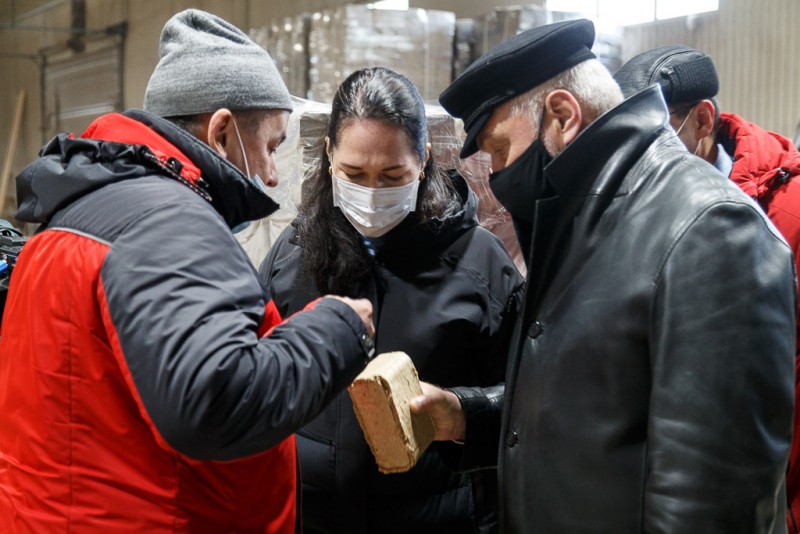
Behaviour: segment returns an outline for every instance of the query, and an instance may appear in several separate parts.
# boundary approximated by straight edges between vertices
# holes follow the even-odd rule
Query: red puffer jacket
[[[764,129],[732,113],[721,113],[719,131],[717,139],[734,159],[730,178],[746,193],[758,202],[789,244],[795,256],[796,269],[800,272],[800,154],[789,139]],[[787,473],[788,523],[791,532],[800,532],[800,411],[795,409],[794,436]],[[800,358],[796,358],[795,405],[800,407]],[[798,318],[798,355],[800,355],[800,312]]]
[[[102,117],[79,140],[61,135],[44,147],[41,157],[18,176],[19,219],[47,224],[24,247],[11,282],[0,339],[0,532],[263,532],[288,533],[296,530],[297,463],[293,431],[319,412],[364,366],[366,333],[356,313],[337,299],[323,299],[283,323],[245,254],[228,229],[245,219],[268,215],[277,205],[205,145],[163,120],[140,111]]]

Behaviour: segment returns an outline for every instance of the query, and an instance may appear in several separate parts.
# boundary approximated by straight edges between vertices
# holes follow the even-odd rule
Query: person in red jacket
[[[714,63],[708,55],[684,45],[668,45],[643,52],[632,58],[614,75],[626,97],[656,83],[660,85],[670,112],[670,124],[689,151],[713,165],[759,204],[789,244],[794,254],[796,265],[800,271],[800,153],[788,138],[765,129],[733,113],[721,112],[716,99],[719,83]],[[788,500],[787,519],[790,532],[800,532],[800,413],[795,410],[794,434],[787,472],[786,486]],[[795,405],[800,397],[800,358],[796,358]],[[798,333],[800,333],[800,314],[798,314]]]
[[[0,334],[0,532],[193,532],[254,532],[287,534],[299,530],[297,509],[298,470],[293,432],[313,418],[354,379],[374,352],[371,304],[366,300],[324,296],[284,321],[230,229],[273,212],[279,207],[264,191],[277,181],[273,153],[284,137],[292,101],[269,55],[233,25],[205,12],[187,9],[168,20],[161,35],[160,60],[147,86],[144,111],[133,110],[99,117],[79,138],[59,134],[17,178],[18,220],[42,224],[21,252],[11,282]]]

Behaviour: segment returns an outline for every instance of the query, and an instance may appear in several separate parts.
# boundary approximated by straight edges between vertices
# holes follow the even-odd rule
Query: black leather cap
[[[476,139],[484,125],[498,105],[541,84],[564,71],[595,56],[591,51],[595,35],[594,26],[590,20],[578,19],[537,27],[514,36],[492,49],[468,67],[439,97],[440,104],[452,115],[463,120],[467,136],[461,154],[463,159],[478,151]]]
[[[660,84],[664,98],[668,105],[688,104],[715,97],[719,90],[719,81],[715,67],[710,57],[699,51],[684,45],[668,45],[646,51],[635,56],[621,67],[614,77],[620,86],[626,98],[646,87],[655,83]]]

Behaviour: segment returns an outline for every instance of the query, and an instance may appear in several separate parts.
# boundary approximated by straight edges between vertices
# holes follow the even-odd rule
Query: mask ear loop
[[[682,130],[687,122],[696,105],[692,106],[684,119],[680,126],[676,131],[676,135],[679,135]]]
[[[232,119],[237,136],[238,142],[243,155],[247,177],[249,180],[251,177],[249,170],[248,160],[238,128],[235,119]]]

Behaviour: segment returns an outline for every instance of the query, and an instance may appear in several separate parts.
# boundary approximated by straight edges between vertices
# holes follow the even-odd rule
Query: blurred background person
[[[367,68],[354,72],[338,88],[333,103],[318,174],[307,182],[297,220],[284,231],[259,269],[281,315],[289,316],[320,295],[332,292],[369,299],[374,304],[377,352],[406,351],[423,379],[441,385],[491,386],[504,380],[506,352],[522,290],[522,279],[499,239],[477,224],[475,196],[461,177],[441,172],[432,158],[423,100],[409,79],[386,68]],[[432,445],[408,473],[386,475],[379,473],[354,413],[349,396],[344,392],[318,417],[297,434],[303,484],[303,517],[305,532],[320,533],[488,532],[495,528],[494,504],[496,485],[494,468],[467,475],[448,471],[440,456],[450,444]]]

